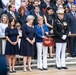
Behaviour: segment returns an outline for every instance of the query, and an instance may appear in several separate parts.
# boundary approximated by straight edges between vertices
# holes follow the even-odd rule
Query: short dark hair
[[[40,9],[40,7],[39,6],[35,6],[34,9],[37,7]]]
[[[9,5],[8,8],[9,12],[11,7],[12,9],[12,5]]]
[[[37,2],[39,1],[35,0],[33,1],[33,5],[36,1]]]
[[[10,4],[8,7],[9,12],[10,11],[10,7],[11,8],[13,7],[11,6],[15,4]]]

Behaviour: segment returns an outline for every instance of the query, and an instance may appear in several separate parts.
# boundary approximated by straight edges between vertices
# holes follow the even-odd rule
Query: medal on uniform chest
[[[62,33],[64,33],[67,26],[67,22],[63,22],[62,20],[61,23],[59,19],[58,22],[62,27]]]
[[[63,24],[66,28],[67,24],[66,21],[65,23],[64,21]]]
[[[67,22],[63,22],[64,28],[65,30],[67,26]]]
[[[62,33],[64,33],[66,28],[67,24],[66,22],[63,22],[63,25],[62,28],[63,26]]]

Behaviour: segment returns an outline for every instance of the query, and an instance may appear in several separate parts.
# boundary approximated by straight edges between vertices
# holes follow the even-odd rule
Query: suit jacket
[[[36,25],[35,28],[36,40],[36,42],[42,42],[43,41],[42,36],[43,36],[42,33],[42,28],[38,25]],[[48,32],[49,34],[48,26],[47,28],[46,24],[43,24],[44,34],[44,36],[46,36],[45,32]]]
[[[55,5],[56,4],[56,0],[51,0],[50,2]]]
[[[14,17],[9,13],[11,12],[7,12],[7,14],[9,19],[12,18]],[[18,13],[16,12],[14,12],[16,18],[16,22],[18,22]]]
[[[56,4],[54,7],[53,5],[54,12],[56,12],[58,7],[57,6]]]
[[[28,8],[27,6],[28,11],[31,11],[33,8],[34,10],[34,8],[33,4],[28,4]]]
[[[18,22],[19,22],[21,26],[25,24],[26,24],[27,21],[26,20],[27,16],[25,15],[23,15],[23,16],[19,14],[18,17]]]
[[[35,18],[33,24],[33,25],[37,25],[38,24],[37,20],[37,16],[34,11],[33,9],[30,14],[34,16]],[[43,16],[43,13],[41,11],[39,12],[40,16]]]
[[[54,5],[51,1],[49,4],[52,8]],[[47,4],[45,2],[46,6],[47,8]]]
[[[42,0],[39,6],[41,11],[42,10],[45,9],[47,7],[45,2],[43,1]]]
[[[71,11],[68,15],[68,19],[69,27],[69,32],[70,30],[72,34],[76,34],[76,20]]]
[[[47,7],[46,3],[44,1],[40,1],[42,2],[38,5],[41,11]],[[31,13],[31,10],[35,8],[34,7],[32,4],[29,4],[27,8]]]
[[[69,7],[69,8],[71,12],[71,7],[67,2],[66,6]]]

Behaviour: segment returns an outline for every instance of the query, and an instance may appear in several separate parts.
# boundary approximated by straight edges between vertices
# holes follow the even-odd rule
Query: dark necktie
[[[74,13],[74,17],[76,20],[76,13]]]
[[[44,36],[44,31],[43,26],[41,27],[42,31],[42,35]]]

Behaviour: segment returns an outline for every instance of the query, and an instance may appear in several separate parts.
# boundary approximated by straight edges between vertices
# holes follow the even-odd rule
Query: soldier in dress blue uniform
[[[56,65],[57,69],[61,70],[62,69],[69,69],[66,67],[65,60],[65,53],[67,42],[67,40],[68,30],[69,32],[68,28],[68,24],[65,16],[64,15],[64,11],[65,10],[61,9],[57,11],[58,16],[57,17],[55,20],[53,29],[54,31],[55,36],[56,50]]]

